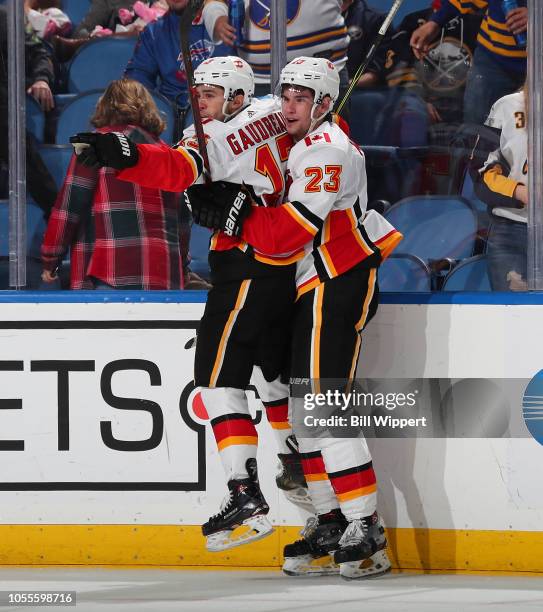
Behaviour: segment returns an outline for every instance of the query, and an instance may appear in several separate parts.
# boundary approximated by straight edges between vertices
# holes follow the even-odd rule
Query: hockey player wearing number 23
[[[232,201],[226,204],[223,218],[224,228],[261,252],[271,255],[303,252],[296,265],[297,300],[295,307],[291,355],[291,383],[308,380],[322,387],[339,384],[344,391],[355,375],[361,343],[361,332],[376,312],[378,301],[377,267],[401,240],[401,235],[375,211],[366,212],[367,197],[364,155],[332,120],[329,112],[339,93],[339,76],[333,64],[323,58],[302,58],[288,64],[281,73],[281,103],[287,131],[295,141],[287,160],[288,193],[282,206],[264,208],[239,202],[239,192],[232,188]],[[285,547],[285,572],[297,575],[321,571],[312,561],[331,552],[343,578],[357,578],[386,571],[391,567],[385,552],[386,541],[376,513],[376,480],[368,447],[364,439],[310,437],[304,428],[296,429],[304,414],[303,394],[295,393],[291,400],[293,427],[299,443],[306,480],[318,518],[312,529],[304,531],[304,539]],[[202,190],[200,196],[206,207],[206,195]],[[364,561],[371,559],[371,568]]]

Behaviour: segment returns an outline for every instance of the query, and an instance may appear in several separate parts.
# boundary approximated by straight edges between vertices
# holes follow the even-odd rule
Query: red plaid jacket
[[[71,261],[70,284],[72,289],[93,289],[93,277],[120,289],[124,287],[147,289],[179,289],[183,287],[183,278],[180,241],[179,194],[143,187],[117,179],[114,170],[109,168],[93,169],[79,164],[73,154],[63,186],[51,213],[41,250],[43,268],[50,271],[57,267],[69,248]],[[151,136],[140,128],[126,125],[103,128],[98,131],[122,131],[136,142],[145,143],[155,142]]]

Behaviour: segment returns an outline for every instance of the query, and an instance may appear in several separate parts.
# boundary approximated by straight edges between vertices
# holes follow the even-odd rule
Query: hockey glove
[[[194,222],[200,226],[216,230],[222,229],[223,206],[214,199],[212,184],[209,187],[205,185],[193,185],[185,191],[185,200],[188,206],[191,211]]]
[[[120,170],[135,166],[138,162],[139,156],[137,145],[121,132],[97,133],[99,132],[83,132],[75,135],[69,139],[72,144],[78,157],[78,161],[84,165],[96,168],[105,166]]]
[[[217,181],[208,186],[197,185],[188,189],[188,198],[193,208],[193,215],[198,223],[197,217],[206,223],[199,223],[223,231],[230,236],[238,236],[241,232],[244,220],[250,213],[252,208],[250,195],[243,185],[221,181]],[[217,216],[220,210],[220,218]]]

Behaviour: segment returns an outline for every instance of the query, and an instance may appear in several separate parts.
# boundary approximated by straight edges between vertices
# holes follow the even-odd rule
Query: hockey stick
[[[384,37],[391,23],[402,4],[404,0],[395,0],[395,1],[390,10],[372,44],[363,62],[357,70],[351,81],[351,83],[343,98],[338,105],[335,112],[339,115],[356,86],[360,78],[366,71]]]
[[[193,20],[202,7],[204,0],[189,0],[189,1],[181,16],[179,25],[180,37],[181,51],[187,78],[188,90],[191,105],[193,113],[193,117],[199,152],[203,160],[204,168],[204,177],[206,184],[210,183],[211,172],[201,114],[199,108],[197,91],[194,79],[194,72],[190,50],[190,32]]]

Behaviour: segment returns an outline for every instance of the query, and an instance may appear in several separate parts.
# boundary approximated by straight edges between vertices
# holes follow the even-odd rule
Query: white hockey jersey
[[[527,129],[527,122],[524,93],[521,91],[502,97],[493,105],[486,123],[490,127],[500,130],[500,148],[491,153],[480,171],[487,188],[498,196],[512,198],[516,187],[519,183],[526,184],[528,172],[527,151],[528,142]],[[503,206],[498,206],[492,209],[493,214],[519,222],[527,223],[527,210]],[[507,165],[510,169],[507,175]]]
[[[223,180],[235,183],[243,183],[251,187],[262,204],[266,206],[276,206],[282,202],[285,192],[285,173],[287,160],[294,141],[286,132],[284,119],[280,109],[280,101],[276,98],[266,98],[262,100],[257,100],[229,121],[203,120],[212,180]],[[211,241],[211,248],[215,250],[225,250],[235,246],[252,255],[259,261],[280,265],[291,264],[303,255],[302,251],[276,253],[272,256],[266,255],[253,248],[239,238],[231,237],[216,231]],[[184,131],[180,145],[185,149],[199,150],[193,125]],[[201,175],[197,181],[201,183],[203,179]]]
[[[364,155],[336,124],[326,121],[293,147],[287,163],[288,202],[277,208],[256,208],[243,224],[242,237],[260,251],[271,254],[288,249],[296,253],[302,246],[304,255],[297,263],[296,281],[299,295],[303,294],[326,280],[342,274],[365,259],[368,266],[377,266],[395,247],[403,236],[376,211],[366,212],[367,200],[367,186]]]
[[[317,56],[325,57],[334,63],[339,72],[346,64],[349,38],[341,10],[342,0],[285,0],[287,15],[287,62],[301,56]],[[238,47],[238,54],[251,65],[257,83],[270,83],[270,8],[271,0],[245,0],[244,39]]]

